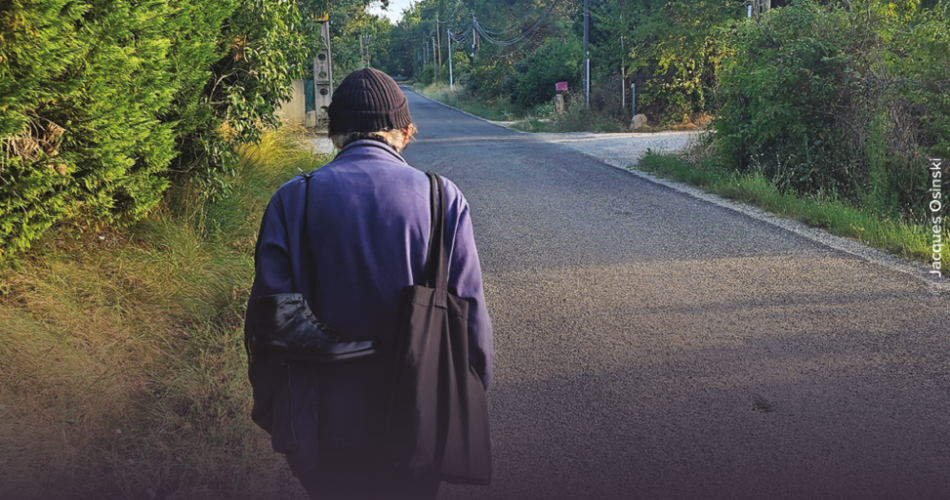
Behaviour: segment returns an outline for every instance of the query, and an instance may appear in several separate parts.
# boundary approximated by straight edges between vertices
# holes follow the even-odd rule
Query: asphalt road
[[[489,394],[494,446],[494,481],[490,487],[444,486],[441,499],[948,499],[950,491],[950,296],[929,294],[926,282],[838,251],[766,223],[652,183],[562,146],[484,122],[406,92],[420,134],[404,155],[416,168],[438,171],[458,184],[470,201],[495,333],[495,382]]]

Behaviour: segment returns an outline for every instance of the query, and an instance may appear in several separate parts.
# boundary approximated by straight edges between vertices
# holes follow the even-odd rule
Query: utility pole
[[[472,32],[472,58],[474,62],[476,55],[476,47],[477,37],[475,25],[476,23],[476,19],[474,13],[472,13],[472,19],[473,23]]]
[[[622,100],[622,104],[621,109],[624,110],[626,109],[625,101],[626,91],[626,78],[624,60],[625,59],[624,46],[623,31],[625,28],[623,21],[623,14],[622,10],[620,14],[621,28],[620,42],[621,50],[621,61],[620,61],[622,81],[621,86]]]
[[[372,35],[365,35],[366,53],[366,62],[367,66],[371,66],[372,62],[372,53],[371,49]]]
[[[626,109],[625,101],[626,87],[626,79],[625,68],[623,60],[624,45],[623,41],[623,37],[622,33],[620,37],[621,49],[621,71],[622,81],[621,85],[622,97],[622,104],[621,109]]]
[[[588,49],[589,37],[589,22],[590,16],[589,14],[590,0],[584,0],[584,33],[583,48],[585,60],[585,109],[589,109],[590,79],[590,57]]]
[[[434,67],[433,77],[434,81],[440,81],[441,68],[438,62],[438,55],[440,51],[440,48],[437,44],[437,37],[430,37],[433,48],[433,53]]]
[[[439,73],[441,73],[441,66],[442,62],[441,57],[441,48],[440,25],[439,16],[437,12],[436,17],[436,47],[438,47],[436,54],[436,63],[439,69]]]
[[[366,68],[366,65],[364,57],[364,50],[363,37],[361,34],[359,37],[360,60],[360,64],[362,68]]]
[[[318,21],[320,25],[320,40],[322,44],[313,60],[314,103],[315,108],[312,120],[308,115],[307,121],[308,126],[315,126],[328,120],[327,110],[332,98],[333,83],[332,74],[332,65],[330,45],[330,34],[328,16],[324,16],[322,21]]]
[[[447,35],[448,55],[449,71],[450,85],[450,89],[453,89],[454,87],[452,68],[452,55],[451,42],[452,36],[451,31],[447,28]]]

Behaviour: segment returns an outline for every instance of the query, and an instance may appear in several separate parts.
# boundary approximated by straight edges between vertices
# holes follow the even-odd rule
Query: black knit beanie
[[[329,135],[353,132],[371,132],[404,128],[412,123],[406,98],[394,80],[386,74],[373,68],[365,68],[350,73],[341,83],[332,95],[332,101],[328,108],[329,124]]]

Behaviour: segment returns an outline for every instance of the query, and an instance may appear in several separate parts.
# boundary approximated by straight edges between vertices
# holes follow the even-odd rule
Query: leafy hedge
[[[183,176],[198,177],[213,190],[225,187],[222,180],[232,161],[234,143],[256,139],[261,124],[273,123],[273,109],[279,100],[288,96],[289,84],[304,56],[303,41],[297,29],[300,15],[290,0],[1,0],[0,9],[0,255],[26,248],[52,225],[65,220],[122,224],[141,219],[158,202],[167,186]]]
[[[734,52],[721,75],[720,92],[722,107],[715,126],[725,163],[743,171],[758,171],[780,187],[808,193],[825,193],[846,198],[891,214],[921,212],[926,179],[925,156],[950,156],[950,20],[945,3],[921,10],[914,0],[897,3],[874,0],[842,4],[821,5],[817,0],[801,0],[766,13],[760,22],[739,22],[729,36]]]

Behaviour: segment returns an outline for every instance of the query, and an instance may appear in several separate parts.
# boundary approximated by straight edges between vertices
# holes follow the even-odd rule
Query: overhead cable
[[[518,36],[510,40],[498,40],[491,36],[493,34],[497,36],[499,32],[487,29],[481,26],[473,14],[472,21],[475,31],[487,42],[500,47],[507,47],[516,44],[532,34],[543,22],[561,0],[555,0],[543,15],[530,27]]]

